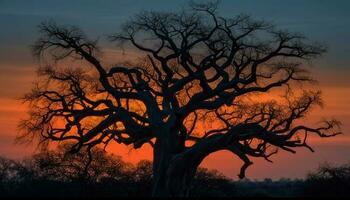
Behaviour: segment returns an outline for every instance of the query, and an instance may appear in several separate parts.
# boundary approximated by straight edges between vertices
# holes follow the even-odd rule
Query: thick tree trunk
[[[181,157],[183,156],[179,155],[173,158],[167,170],[166,178],[167,178],[166,183],[167,189],[168,189],[171,196],[178,197],[188,197],[190,193],[192,181],[197,169],[198,165],[193,165],[193,163],[189,161],[186,157]]]
[[[153,185],[152,196],[159,197],[188,196],[189,189],[188,180],[190,180],[186,169],[187,169],[184,162],[178,161],[178,156],[183,152],[184,148],[182,144],[181,145],[179,141],[176,133],[171,133],[163,135],[166,137],[158,138],[154,147],[153,172]]]
[[[228,134],[223,134],[210,136],[204,140],[197,143],[192,147],[185,150],[180,142],[178,142],[177,134],[173,132],[167,132],[170,134],[164,134],[164,137],[158,138],[155,144],[154,149],[153,174],[153,183],[154,181],[152,196],[159,197],[188,197],[192,180],[199,165],[206,156],[216,151],[225,149],[233,151],[236,150],[230,145],[232,142],[232,135]]]
[[[189,156],[185,156],[181,153],[173,153],[168,151],[168,146],[166,142],[158,141],[154,148],[153,176],[154,185],[153,186],[152,196],[157,197],[188,197],[189,195],[191,183],[194,176],[199,163],[191,161]]]
[[[153,195],[155,197],[188,197],[189,195],[192,180],[195,174],[198,165],[191,165],[191,163],[186,161],[186,160],[176,156],[172,156],[171,155],[172,159],[163,159],[159,164],[154,172],[154,176]]]
[[[170,153],[165,140],[161,140],[157,139],[157,140],[154,147],[153,170],[153,185],[152,196],[155,197],[165,197],[170,196],[168,190],[167,192],[166,183],[166,172],[170,162],[171,157],[172,157],[171,153]]]
[[[153,196],[160,197],[188,197],[190,191],[191,183],[198,167],[204,158],[213,152],[224,149],[233,150],[230,149],[228,144],[232,138],[230,135],[214,135],[198,143],[192,147],[183,151],[174,151],[174,145],[168,142],[174,140],[158,140],[155,145],[154,150],[154,167],[153,171],[154,179]]]

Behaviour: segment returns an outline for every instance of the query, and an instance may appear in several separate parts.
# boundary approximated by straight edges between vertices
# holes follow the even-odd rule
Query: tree
[[[295,83],[305,84],[313,81],[304,62],[314,59],[326,51],[322,45],[310,42],[301,35],[278,29],[264,21],[255,20],[242,14],[232,18],[220,17],[217,12],[217,2],[202,4],[191,3],[189,8],[178,13],[162,12],[142,12],[124,24],[119,33],[111,35],[110,39],[122,47],[135,48],[144,56],[144,60],[123,65],[104,66],[99,58],[100,51],[96,41],[91,41],[77,27],[57,25],[53,22],[42,23],[39,27],[42,35],[33,46],[34,55],[58,62],[63,59],[72,58],[81,60],[87,67],[64,67],[56,65],[39,68],[38,73],[41,79],[24,99],[31,103],[30,118],[23,120],[20,126],[24,131],[22,138],[38,138],[41,144],[45,144],[49,141],[65,141],[76,142],[70,151],[77,152],[83,147],[90,149],[99,144],[107,145],[113,141],[138,148],[145,144],[150,144],[153,148],[153,196],[188,196],[190,185],[197,168],[204,158],[214,152],[228,150],[244,161],[238,177],[243,178],[247,167],[251,165],[250,157],[260,157],[270,161],[269,157],[281,149],[295,154],[295,147],[305,147],[313,151],[307,143],[307,135],[314,134],[324,138],[340,134],[337,130],[340,123],[335,120],[324,121],[324,125],[314,128],[303,125],[300,120],[315,106],[321,104],[321,96],[319,91],[302,91]],[[259,95],[272,91],[285,91],[284,97],[279,100],[262,101]]]
[[[332,165],[328,163],[324,163],[316,170],[308,174],[305,183],[305,185],[303,189],[304,195],[309,196],[325,197],[329,196],[333,196],[335,195],[340,197],[344,197],[349,196],[350,178],[350,163],[346,163],[342,165]]]
[[[17,169],[19,165],[17,162],[6,158],[0,157],[0,191],[2,192],[6,191],[5,190],[6,185],[9,185],[10,180],[13,179],[17,178],[19,173],[14,169]]]
[[[78,152],[73,154],[69,153],[72,144],[67,143],[62,145],[59,145],[56,151],[43,151],[34,155],[30,158],[23,161],[23,166],[31,175],[37,179],[58,181],[65,182],[80,182],[84,184],[91,182],[98,182],[107,177],[112,177],[116,179],[123,179],[128,170],[128,164],[122,161],[121,157],[108,154],[102,149],[96,148],[92,149],[90,152],[86,152],[86,149],[83,149]]]

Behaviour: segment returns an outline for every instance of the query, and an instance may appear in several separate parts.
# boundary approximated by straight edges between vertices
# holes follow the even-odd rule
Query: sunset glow
[[[40,22],[53,18],[62,23],[77,25],[83,29],[87,36],[93,39],[100,35],[101,59],[107,67],[130,60],[137,60],[143,56],[134,49],[127,47],[121,49],[105,41],[105,35],[117,31],[120,24],[142,8],[139,1],[105,1],[101,4],[89,1],[80,7],[79,1],[74,1],[73,6],[69,5],[71,1],[36,1],[0,1],[0,22],[2,29],[0,37],[0,156],[19,159],[29,156],[37,149],[33,144],[16,143],[15,139],[19,132],[18,127],[20,120],[27,117],[28,104],[24,104],[20,99],[25,94],[31,91],[33,84],[38,78],[36,72],[40,63],[31,56],[30,45],[39,37],[36,28]],[[347,40],[350,33],[350,15],[347,10],[337,10],[326,2],[312,8],[319,1],[304,2],[303,12],[293,20],[289,20],[291,11],[274,13],[278,6],[283,7],[282,2],[266,1],[266,11],[259,11],[256,16],[271,19],[278,24],[285,24],[283,28],[304,33],[312,39],[326,43],[330,51],[309,66],[312,76],[319,82],[306,85],[301,89],[313,88],[322,91],[323,108],[315,108],[305,120],[305,124],[312,126],[316,125],[323,119],[335,118],[342,122],[341,130],[343,134],[329,138],[310,137],[310,146],[314,147],[314,154],[305,148],[298,149],[296,154],[281,151],[272,157],[273,163],[266,162],[262,159],[251,159],[255,163],[247,170],[247,177],[251,179],[260,179],[269,178],[278,179],[283,177],[290,178],[302,178],[310,171],[317,168],[320,164],[326,162],[342,164],[350,161],[350,71],[349,46],[342,40]],[[242,162],[229,152],[221,151],[208,156],[201,165],[212,169],[216,169],[228,176],[236,179]],[[144,159],[152,160],[153,156],[151,145],[145,144],[141,149],[133,150],[132,145],[127,146],[111,142],[106,149],[109,152],[122,156],[124,160],[134,163]],[[224,15],[238,12],[254,13],[260,4],[255,2],[231,1],[226,0],[220,6]],[[168,3],[161,1],[152,1],[144,8],[158,10],[171,10],[179,8],[184,1]],[[278,99],[280,94],[269,93],[266,97],[260,97],[260,99]],[[322,21],[336,21],[336,23],[323,24]],[[350,8],[348,1],[339,1]],[[135,103],[135,110],[143,106]],[[206,130],[209,128],[202,125],[201,130]],[[329,13],[324,13],[325,9],[329,9]],[[57,9],[56,4],[61,4]],[[291,10],[296,8],[292,6]]]

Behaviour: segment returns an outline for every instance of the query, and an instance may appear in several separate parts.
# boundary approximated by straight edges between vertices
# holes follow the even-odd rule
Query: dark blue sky
[[[102,36],[117,31],[119,24],[141,10],[176,11],[186,4],[186,0],[169,1],[159,0],[103,0],[99,1],[95,0],[13,0],[0,0],[0,25],[1,29],[0,36],[0,60],[7,58],[11,63],[11,51],[3,49],[9,47],[13,50],[23,51],[24,53],[29,51],[24,49],[34,41],[37,33],[36,26],[41,22],[48,19],[54,19],[60,23],[78,25],[92,37]],[[329,46],[329,52],[322,60],[321,65],[324,67],[335,67],[338,69],[345,69],[349,68],[349,58],[350,48],[348,44],[350,33],[350,1],[346,0],[339,0],[335,1],[325,0],[286,0],[282,1],[276,0],[222,0],[219,9],[221,14],[227,16],[233,16],[240,13],[246,13],[260,19],[265,19],[273,22],[283,28],[304,33],[308,37],[326,44]]]

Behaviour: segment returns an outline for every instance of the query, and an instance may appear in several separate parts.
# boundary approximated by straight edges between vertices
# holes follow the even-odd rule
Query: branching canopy
[[[190,9],[177,13],[143,12],[124,24],[120,32],[110,36],[111,41],[128,48],[135,48],[145,55],[144,60],[131,66],[120,65],[109,67],[102,65],[98,57],[98,49],[95,42],[91,41],[76,27],[61,26],[52,22],[40,24],[40,29],[42,36],[34,45],[34,54],[41,57],[51,57],[56,61],[70,57],[81,59],[94,68],[94,73],[84,68],[73,68],[44,67],[39,69],[41,80],[24,99],[31,103],[30,118],[20,124],[27,134],[40,135],[41,141],[53,140],[58,141],[70,140],[76,143],[73,150],[78,150],[84,146],[92,147],[102,143],[106,145],[113,141],[138,148],[147,143],[154,145],[154,141],[163,138],[169,138],[169,145],[180,158],[191,158],[189,162],[198,164],[210,153],[221,150],[229,150],[245,162],[239,176],[244,178],[244,171],[251,163],[249,157],[261,157],[267,160],[280,149],[295,153],[294,147],[306,147],[313,150],[306,142],[308,134],[315,134],[321,137],[327,137],[339,134],[335,129],[340,124],[337,120],[326,121],[320,127],[312,128],[296,122],[305,116],[312,107],[321,103],[320,92],[305,91],[297,97],[290,92],[294,90],[294,83],[303,83],[313,81],[304,65],[305,61],[315,58],[325,52],[325,48],[310,42],[301,35],[278,29],[266,22],[255,20],[248,16],[241,15],[231,18],[220,17],[217,13],[216,4],[193,4]],[[283,101],[247,101],[248,97],[252,98],[273,90],[285,90],[289,91]],[[213,128],[204,130],[203,123],[211,123]]]

